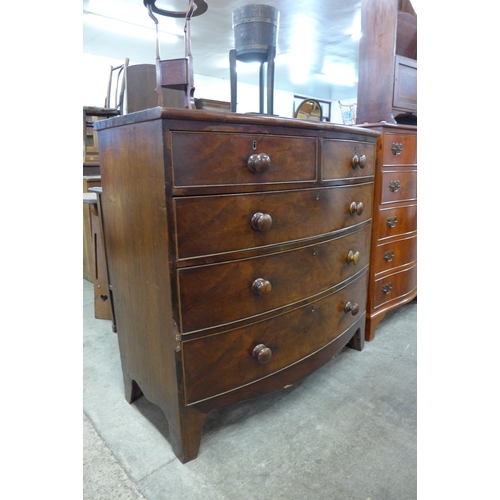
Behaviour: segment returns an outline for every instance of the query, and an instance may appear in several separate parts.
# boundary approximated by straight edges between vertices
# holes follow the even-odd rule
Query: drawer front
[[[417,200],[417,170],[407,170],[405,171],[384,171],[382,175],[381,198],[381,202],[382,204],[402,201]]]
[[[371,225],[363,229],[354,233],[340,238],[290,251],[241,260],[182,269],[178,270],[178,276],[182,332],[186,333],[262,314],[297,302],[322,292],[345,280],[369,264]]]
[[[397,208],[380,209],[378,228],[378,236],[379,240],[395,236],[412,232],[417,230],[417,205],[415,204]]]
[[[357,224],[371,218],[373,184],[367,183],[362,185],[300,190],[234,195],[187,197],[174,199],[174,206],[176,221],[176,232],[177,258],[182,259],[260,247],[313,237]]]
[[[323,144],[322,165],[322,180],[328,180],[354,178],[374,175],[376,148],[375,144],[351,141],[331,140],[324,140]]]
[[[371,265],[373,266],[374,272],[376,274],[411,263],[417,260],[417,236],[412,236],[412,237],[399,240],[381,245],[376,247]]]
[[[389,302],[402,297],[406,295],[417,287],[417,265],[409,269],[398,272],[375,281],[374,305],[375,309]]]
[[[316,179],[316,160],[317,140],[313,138],[261,135],[194,133],[172,132],[173,183],[174,187],[245,184],[287,182],[312,181]],[[264,155],[268,155],[269,161],[264,156],[256,157],[251,155]]]
[[[359,279],[334,294],[320,300],[271,319],[227,332],[183,342],[182,346],[186,400],[186,404],[192,404],[200,400],[212,397],[256,381],[272,374],[316,352],[330,343],[356,321],[365,311],[366,301],[367,273],[364,273]],[[254,348],[262,343],[272,351],[271,357],[267,363],[262,364],[252,355]],[[358,311],[354,316],[350,310],[348,302],[353,305],[357,305]]]
[[[417,164],[417,135],[412,135],[385,133],[383,137],[383,161],[384,165],[390,165],[397,164],[402,165],[413,164]]]

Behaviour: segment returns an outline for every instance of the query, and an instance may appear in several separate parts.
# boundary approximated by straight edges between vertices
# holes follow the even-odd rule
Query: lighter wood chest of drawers
[[[417,126],[386,125],[366,125],[366,127],[379,131],[381,134],[378,140],[375,179],[371,259],[367,313],[366,340],[373,340],[378,323],[388,311],[413,299],[417,293]]]
[[[370,245],[373,187],[377,132],[356,128],[286,119],[161,108],[156,108],[98,123],[102,184],[102,213],[110,279],[126,395],[130,403],[142,394],[162,408],[168,420],[172,447],[182,463],[197,457],[205,414],[215,407],[274,391],[298,382],[347,346],[363,349]]]

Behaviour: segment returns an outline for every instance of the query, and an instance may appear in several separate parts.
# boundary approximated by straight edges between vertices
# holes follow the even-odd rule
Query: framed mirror
[[[322,108],[320,104],[317,100],[313,99],[304,99],[299,105],[294,115],[295,118],[304,120],[317,121],[323,121],[323,112]]]

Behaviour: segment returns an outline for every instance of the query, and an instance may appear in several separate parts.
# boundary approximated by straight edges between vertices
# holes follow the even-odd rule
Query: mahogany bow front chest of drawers
[[[366,340],[370,341],[375,337],[375,328],[388,311],[413,299],[417,294],[417,127],[408,125],[377,124],[379,125],[362,125],[381,132],[378,142],[375,181],[372,242],[367,315]]]
[[[183,463],[197,457],[206,413],[215,407],[281,389],[302,379],[349,345],[361,351],[364,343],[375,151],[378,132],[358,128],[263,116],[163,108],[155,108],[98,123],[102,184],[102,217],[126,397],[130,403],[141,395],[161,407],[168,419],[172,448]]]

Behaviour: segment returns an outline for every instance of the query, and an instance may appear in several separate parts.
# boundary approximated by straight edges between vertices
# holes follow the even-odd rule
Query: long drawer
[[[384,133],[383,150],[383,165],[400,165],[417,164],[417,136],[415,135]]]
[[[178,259],[232,252],[237,250],[262,247],[309,238],[328,233],[357,224],[371,218],[372,210],[372,183],[358,185],[288,191],[231,195],[187,197],[173,199],[176,223],[175,232]]]
[[[172,132],[173,187],[245,184],[287,182],[314,181],[316,177],[317,140],[315,138],[249,134]],[[258,161],[253,155],[263,155],[267,155],[269,159],[261,157]]]
[[[379,240],[412,232],[417,230],[417,204],[412,204],[407,206],[396,208],[384,208],[380,209],[378,229],[378,236]]]
[[[378,274],[413,262],[417,260],[417,235],[405,238],[376,246],[371,265],[375,274]]]
[[[268,376],[316,352],[330,343],[357,320],[365,311],[366,299],[367,273],[364,273],[359,279],[334,294],[313,303],[277,317],[223,333],[182,342],[186,403],[191,404],[237,388]],[[271,350],[271,358],[263,365],[253,354],[258,345],[263,345]]]
[[[381,202],[383,204],[392,203],[402,201],[417,200],[417,171],[416,170],[394,171],[385,171],[382,173]]]
[[[342,282],[369,264],[371,225],[363,229],[343,237],[289,251],[259,257],[208,265],[178,269],[179,297],[182,333],[186,333],[258,315],[302,300],[322,292]]]
[[[376,149],[374,144],[363,143],[350,141],[332,140],[323,141],[322,180],[347,179],[374,175]]]
[[[382,305],[400,298],[406,295],[416,288],[417,284],[417,264],[415,266],[375,280],[374,293],[374,306],[375,310]]]

